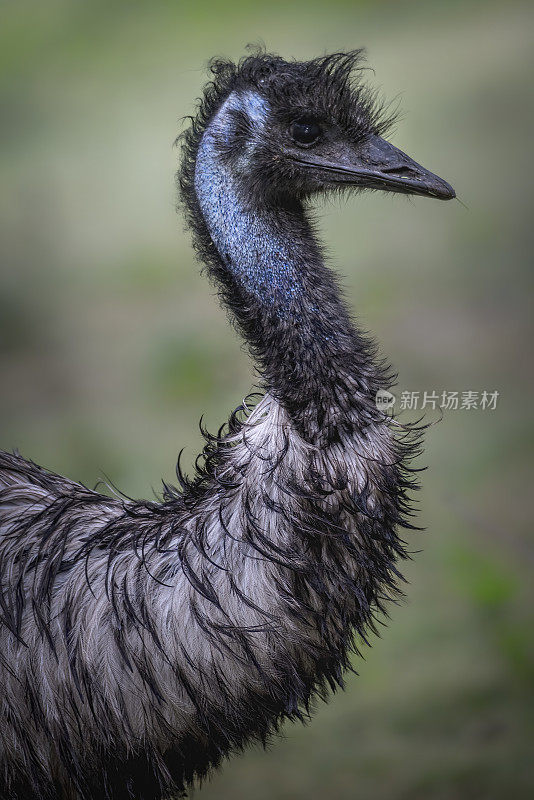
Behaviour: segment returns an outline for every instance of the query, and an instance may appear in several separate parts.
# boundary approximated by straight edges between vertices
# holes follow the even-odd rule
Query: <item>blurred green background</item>
[[[392,624],[356,664],[360,675],[318,712],[309,727],[289,726],[268,753],[255,749],[233,760],[195,796],[204,800],[317,800],[423,800],[529,798],[534,797],[534,671],[532,571],[534,560],[529,508],[532,489],[531,273],[527,262],[532,253],[532,5],[513,2],[272,2],[268,3],[88,2],[0,2],[0,83],[1,103],[0,444],[92,486],[105,475],[130,496],[151,496],[161,477],[171,481],[178,450],[185,445],[188,464],[200,448],[199,416],[214,430],[255,381],[252,366],[194,261],[189,238],[176,214],[173,178],[178,156],[171,144],[205,79],[203,64],[213,54],[241,55],[247,42],[259,41],[287,56],[308,57],[333,49],[366,45],[375,74],[368,77],[390,97],[399,95],[404,114],[392,141],[453,184],[465,205],[369,195],[323,206],[321,225],[334,263],[340,266],[350,302],[400,373],[399,390],[498,390],[497,410],[450,411],[427,432],[420,519],[429,531],[410,538],[416,557],[408,567],[407,601],[392,609]]]

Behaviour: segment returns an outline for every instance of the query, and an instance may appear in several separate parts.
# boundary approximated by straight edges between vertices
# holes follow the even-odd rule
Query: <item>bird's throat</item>
[[[284,316],[290,315],[297,310],[304,288],[299,264],[302,260],[302,243],[294,240],[288,230],[287,210],[277,207],[270,207],[265,202],[260,206],[246,191],[239,180],[217,152],[215,132],[208,128],[203,137],[197,153],[195,176],[195,190],[208,232],[219,254],[220,260],[242,294],[244,300],[249,299]]]

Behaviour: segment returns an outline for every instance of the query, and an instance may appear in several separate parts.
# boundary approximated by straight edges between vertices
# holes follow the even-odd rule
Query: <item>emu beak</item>
[[[299,163],[329,173],[329,179],[335,183],[400,193],[432,197],[443,200],[453,199],[456,195],[454,189],[445,181],[420,165],[403,152],[378,136],[372,135],[360,149],[336,153],[335,161],[314,156],[298,156]]]

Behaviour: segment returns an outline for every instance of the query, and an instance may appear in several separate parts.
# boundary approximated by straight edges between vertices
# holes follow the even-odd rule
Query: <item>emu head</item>
[[[300,199],[318,192],[343,189],[374,189],[446,199],[455,198],[455,192],[449,184],[417,163],[381,137],[393,120],[386,116],[374,93],[357,80],[362,58],[361,51],[328,55],[305,62],[287,62],[277,56],[263,53],[246,57],[237,65],[224,61],[212,62],[215,78],[205,96],[198,126],[205,127],[210,123],[214,144],[223,163],[253,201],[294,197]]]

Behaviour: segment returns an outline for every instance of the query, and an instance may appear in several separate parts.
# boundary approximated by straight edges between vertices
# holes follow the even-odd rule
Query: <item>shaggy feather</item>
[[[179,488],[166,486],[162,503],[110,498],[48,472],[17,455],[0,454],[0,710],[0,793],[4,800],[127,800],[155,800],[180,793],[254,738],[265,743],[286,719],[306,719],[316,700],[342,685],[350,654],[363,643],[387,600],[399,596],[397,563],[407,555],[398,527],[411,527],[408,493],[416,486],[410,461],[419,451],[419,430],[398,425],[375,408],[375,390],[391,386],[392,375],[376,358],[374,345],[354,326],[332,274],[326,268],[302,202],[310,194],[301,180],[282,164],[278,172],[257,131],[260,121],[241,98],[251,91],[268,109],[270,124],[283,126],[294,112],[317,115],[355,142],[385,126],[371,95],[353,80],[362,55],[357,51],[297,64],[260,52],[236,64],[213,61],[213,76],[183,141],[180,190],[196,248],[259,366],[261,395],[233,413],[226,428],[209,436],[192,479],[177,469]],[[195,169],[203,136],[213,145],[210,154],[232,178],[239,214],[250,213],[258,226],[285,239],[302,291],[284,298],[265,280],[253,288],[216,244],[198,196],[208,196]],[[216,117],[230,96],[240,98],[229,117]],[[249,149],[247,172],[235,166]],[[219,128],[233,141],[215,141]],[[216,195],[226,225],[224,197]]]

